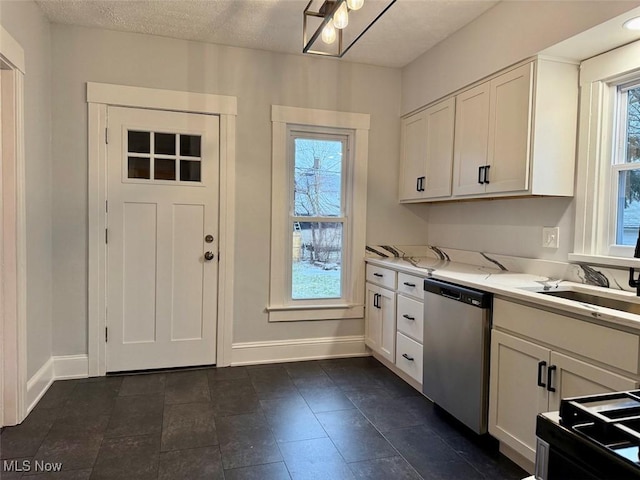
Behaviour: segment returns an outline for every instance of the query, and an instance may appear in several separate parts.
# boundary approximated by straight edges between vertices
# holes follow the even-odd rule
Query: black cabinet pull
[[[376,277],[381,277],[379,278],[383,277],[383,274],[377,273],[372,274]]]
[[[402,317],[408,320],[414,321],[415,319],[415,317],[413,317],[407,314],[403,314]]]
[[[416,180],[416,191],[418,192],[422,191],[420,190],[421,186],[421,178],[423,177],[417,177]]]
[[[425,191],[424,183],[425,183],[426,178],[427,177],[423,176],[421,177],[420,178],[420,191],[423,192]]]
[[[378,296],[378,294],[374,294],[373,299],[373,305],[376,309],[378,306],[377,302]]]
[[[488,165],[484,167],[484,182],[482,183],[488,184],[490,183],[489,178],[489,170],[491,166],[492,165]]]
[[[416,284],[408,282],[404,282],[404,285],[410,287],[416,287]]]
[[[405,353],[401,355],[403,356],[402,357],[410,361],[414,361],[414,358]]]
[[[479,184],[483,184],[484,182],[484,171],[485,167],[484,166],[480,166],[479,168],[478,166],[478,182]]]
[[[540,361],[538,364],[537,381],[537,385],[540,387],[545,388],[546,386],[542,379],[543,374],[542,372],[544,367],[546,367],[547,363],[546,361]]]
[[[552,365],[548,367],[547,376],[547,385],[546,387],[548,392],[556,392],[556,390],[552,385],[552,375],[554,371],[558,368],[554,365]]]

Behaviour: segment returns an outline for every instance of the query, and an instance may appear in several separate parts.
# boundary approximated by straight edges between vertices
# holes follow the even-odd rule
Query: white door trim
[[[2,345],[0,359],[0,426],[19,424],[26,415],[27,368],[26,335],[27,322],[26,315],[26,232],[25,177],[24,124],[24,82],[25,62],[24,51],[17,41],[0,25],[0,59],[3,109],[1,146],[0,169],[2,209],[0,209],[0,310],[0,337]]]
[[[226,366],[231,364],[233,313],[235,210],[235,126],[237,111],[237,97],[125,86],[87,82],[88,119],[88,223],[88,342],[89,376],[103,376],[106,372],[105,328],[106,324],[106,253],[105,236],[106,220],[105,216],[106,200],[106,150],[105,139],[107,124],[107,106],[119,106],[220,115],[220,191],[219,260],[217,348],[217,366]]]

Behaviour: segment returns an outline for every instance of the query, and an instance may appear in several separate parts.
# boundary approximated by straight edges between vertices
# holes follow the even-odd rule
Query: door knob
[[[209,261],[213,259],[214,258],[214,254],[210,251],[207,251],[204,255],[205,260]]]

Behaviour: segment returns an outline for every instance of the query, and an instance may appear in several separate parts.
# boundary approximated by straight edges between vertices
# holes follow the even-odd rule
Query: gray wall
[[[369,208],[367,216],[368,242],[423,243],[426,237],[425,211],[416,213],[397,204],[397,165],[399,150],[400,71],[338,61],[212,45],[151,36],[59,25],[52,25],[53,75],[53,169],[54,277],[54,354],[86,353],[87,317],[87,124],[85,85],[88,81],[238,96],[237,137],[237,195],[234,342],[362,334],[364,328],[361,320],[269,324],[264,309],[267,304],[269,287],[271,138],[271,104],[366,113],[371,114],[369,169]]]
[[[407,113],[523,59],[589,28],[640,5],[637,1],[508,1],[498,4],[404,68],[402,72],[402,114]],[[428,243],[456,248],[562,261],[567,261],[567,255],[573,248],[575,206],[571,198],[536,198],[534,199],[500,200],[437,204],[423,207],[428,211]],[[542,229],[546,226],[560,226],[560,244],[557,250],[542,247]]]
[[[50,34],[49,24],[35,3],[30,1],[17,2],[1,0],[0,5],[0,22],[7,32],[20,43],[25,52],[26,71],[24,88],[25,108],[26,203],[27,267],[27,374],[30,378],[51,357],[52,345],[52,266],[51,172],[51,117],[50,88],[51,77]]]

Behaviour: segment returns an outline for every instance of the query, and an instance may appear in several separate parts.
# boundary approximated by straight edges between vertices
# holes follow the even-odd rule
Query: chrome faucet
[[[638,278],[634,278],[634,268],[630,266],[629,273],[629,286],[636,289],[636,295],[640,297],[640,274]],[[638,237],[634,253],[634,258],[640,258],[640,230],[639,228]]]

